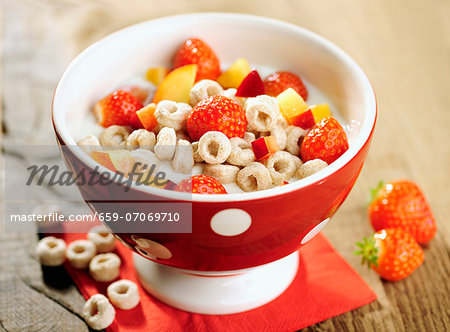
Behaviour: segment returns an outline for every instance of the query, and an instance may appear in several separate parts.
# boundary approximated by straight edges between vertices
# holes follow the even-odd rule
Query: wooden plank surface
[[[18,0],[14,1],[0,0],[2,8],[2,66],[4,143],[54,143],[49,114],[49,107],[54,88],[64,68],[73,57],[93,42],[113,31],[136,22],[162,16],[194,11],[223,11],[240,12],[277,18],[305,27],[320,34],[340,46],[358,62],[371,80],[377,95],[379,112],[378,122],[370,153],[359,179],[344,205],[324,232],[338,250],[364,278],[380,297],[377,301],[364,307],[328,320],[306,329],[304,331],[445,331],[450,329],[449,277],[450,201],[448,167],[450,163],[450,110],[450,0],[368,1],[335,0],[277,1],[264,0],[190,1],[106,1],[60,0],[48,1]],[[359,260],[352,255],[355,241],[371,233],[364,205],[369,189],[381,179],[409,178],[419,183],[429,200],[438,223],[439,233],[425,250],[425,264],[406,280],[395,283],[383,282],[371,271],[359,266]],[[62,271],[42,271],[32,255],[36,239],[35,235],[0,234],[0,330],[14,331],[27,330],[46,331],[87,330],[78,316],[84,300]],[[68,282],[56,285],[48,278],[55,274]]]

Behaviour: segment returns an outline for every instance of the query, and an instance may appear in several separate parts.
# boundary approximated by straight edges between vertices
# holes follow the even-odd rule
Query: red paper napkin
[[[131,310],[124,310],[116,309],[116,317],[114,323],[106,330],[111,331],[213,331],[294,331],[349,311],[369,303],[376,299],[376,295],[352,268],[334,249],[325,237],[320,234],[301,249],[299,271],[295,279],[288,289],[279,297],[273,301],[257,309],[237,314],[216,316],[188,313],[169,306],[152,297],[140,287],[133,265],[132,255],[130,250],[118,242],[116,252],[122,259],[120,277],[136,282],[139,286],[141,300],[139,305]],[[107,284],[95,282],[86,271],[73,269],[70,265],[66,263],[66,269],[71,276],[86,299],[97,293],[106,294]],[[74,234],[60,234],[68,243],[77,239],[86,238],[86,234]]]

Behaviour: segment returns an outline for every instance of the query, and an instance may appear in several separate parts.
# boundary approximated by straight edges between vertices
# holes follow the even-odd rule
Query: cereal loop
[[[231,152],[231,145],[230,141],[224,133],[217,131],[209,131],[202,136],[199,141],[198,148],[198,152],[203,160],[207,163],[212,164],[218,164],[222,163],[227,160]]]
[[[118,308],[124,310],[128,310],[133,308],[137,306],[140,301],[137,285],[133,282],[129,280],[125,279],[121,279],[109,285],[107,289],[107,295],[112,304]]]
[[[192,110],[191,106],[185,103],[178,103],[173,101],[167,100],[163,100],[157,104],[155,112],[155,116],[158,122],[161,126],[166,127],[172,128],[176,131],[186,128],[186,124],[187,118],[189,114]]]
[[[91,328],[95,330],[99,330],[104,329],[113,323],[115,316],[115,309],[104,295],[100,294],[95,294],[87,301],[83,307],[82,315],[86,322]]]
[[[192,144],[193,154],[194,162],[196,163],[200,163],[204,161],[202,157],[200,155],[198,149],[199,143],[197,142],[193,142]]]
[[[286,130],[287,137],[286,146],[286,151],[287,151],[293,155],[298,156],[300,151],[300,147],[303,140],[307,133],[307,131],[299,127],[295,126],[289,126]]]
[[[198,82],[194,85],[190,91],[190,103],[193,107],[199,102],[204,99],[216,95],[220,94],[224,91],[220,84],[215,81],[207,79],[205,79]]]
[[[176,142],[176,134],[174,128],[163,127],[160,131],[157,136],[157,142],[155,146],[154,151],[157,157],[161,160],[172,160],[175,152]]]
[[[189,141],[183,140],[179,140],[176,148],[174,157],[171,164],[175,172],[183,173],[187,174],[192,172],[192,169],[194,165],[194,160],[192,146]]]
[[[324,161],[320,159],[316,159],[305,162],[298,170],[298,175],[301,179],[307,177],[316,173],[322,170],[328,166],[328,164]]]
[[[240,170],[237,176],[237,182],[241,189],[247,192],[249,192],[267,189],[271,187],[272,181],[269,171],[265,166],[260,163],[256,162],[252,162],[247,166]]]
[[[141,173],[141,181],[147,178],[148,173],[153,171],[153,175],[156,172],[160,164],[160,161],[153,152],[145,149],[138,149],[130,152],[130,164],[129,168],[128,173],[134,170],[137,178],[140,175],[137,173]]]
[[[88,154],[89,154],[94,151],[98,151],[102,150],[99,140],[95,135],[89,135],[84,138],[78,141],[77,144],[78,145]]]
[[[96,249],[95,245],[92,241],[88,240],[77,240],[70,243],[67,248],[66,254],[67,258],[73,267],[79,269],[84,269],[88,267],[91,260],[96,254]]]
[[[283,128],[279,127],[276,127],[270,131],[270,136],[274,136],[280,150],[284,150],[286,146],[287,141],[287,137],[286,132]]]
[[[203,174],[206,175],[213,177],[221,183],[224,184],[232,183],[236,181],[238,172],[239,172],[240,168],[236,166],[232,165],[228,165],[219,164],[215,165],[206,165],[203,169]]]
[[[258,131],[269,131],[276,127],[280,112],[278,104],[275,98],[265,95],[261,95],[253,98],[248,98],[245,104],[245,110],[249,128]]]
[[[243,139],[249,143],[250,143],[255,140],[256,140],[256,135],[254,133],[250,132],[245,132]]]
[[[65,256],[66,246],[64,240],[52,236],[48,236],[41,239],[38,243],[35,251],[38,259],[42,265],[47,266],[58,266],[63,264],[65,260]]]
[[[97,255],[90,261],[89,266],[89,270],[90,274],[94,280],[102,282],[107,282],[111,281],[115,279],[119,276],[120,270],[119,270],[121,263],[120,257],[113,253],[106,253]]]
[[[110,146],[125,145],[128,137],[131,131],[131,128],[127,126],[123,126],[113,125],[104,130],[100,136],[99,141],[102,146],[107,145],[105,146]]]
[[[294,174],[296,170],[296,166],[291,154],[287,152],[283,151],[278,151],[267,159],[265,163],[267,168],[268,169],[274,185],[280,185],[284,181],[288,181]]]
[[[87,238],[94,243],[97,252],[100,253],[110,252],[114,250],[116,245],[116,240],[112,233],[104,226],[96,226],[91,229],[87,234]]]
[[[147,149],[153,151],[155,143],[156,143],[156,137],[154,133],[146,130],[147,129],[138,129],[136,130],[135,130],[128,136],[126,144],[128,146],[135,147],[139,147]]]
[[[227,162],[233,165],[240,166],[246,166],[255,161],[255,156],[253,151],[251,147],[251,143],[241,138],[237,137],[230,138],[231,147],[231,151],[229,156]]]
[[[245,103],[245,102],[247,98],[240,97],[236,97],[236,95],[237,89],[233,88],[230,88],[225,90],[219,95],[222,95],[231,99],[238,103],[241,107],[244,107]]]

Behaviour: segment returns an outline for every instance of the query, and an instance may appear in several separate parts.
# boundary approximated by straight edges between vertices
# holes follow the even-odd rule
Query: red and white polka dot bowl
[[[53,99],[53,122],[59,145],[75,145],[84,118],[98,100],[131,75],[156,65],[170,65],[175,50],[185,39],[195,36],[202,38],[216,51],[222,63],[230,64],[239,57],[246,57],[252,64],[293,71],[324,93],[338,109],[340,114],[349,127],[350,149],[323,171],[295,183],[258,192],[222,195],[192,195],[153,188],[131,187],[130,194],[151,200],[156,198],[185,200],[192,203],[193,225],[191,234],[120,234],[120,238],[128,247],[141,255],[136,261],[136,266],[146,288],[160,299],[185,310],[207,313],[228,313],[246,310],[265,303],[280,294],[289,284],[296,272],[296,251],[310,240],[324,227],[346,198],[356,180],[365,160],[376,121],[376,101],[371,85],[362,70],[347,54],[327,40],[309,31],[287,23],[265,18],[237,14],[204,13],[168,17],[140,23],[110,35],[87,49],[72,62],[60,80]],[[263,294],[257,298],[246,293],[247,286],[212,295],[231,274],[235,278],[254,272],[256,292]],[[72,153],[64,153],[67,164],[76,170],[83,168],[94,169],[98,164],[75,148]],[[114,200],[114,188],[94,187],[82,189],[83,196],[105,201]],[[160,284],[171,277],[157,278],[153,269],[163,269],[186,287],[178,288],[172,284]],[[218,278],[201,278],[199,283],[189,280],[196,275],[223,275]],[[234,300],[233,304],[224,305],[223,296],[240,297],[241,301]],[[195,288],[201,287],[207,296],[199,299],[201,291]],[[96,202],[89,202],[90,207],[96,210]],[[270,272],[275,281],[268,283]],[[177,269],[163,268],[163,264]],[[172,275],[179,272],[179,279]]]

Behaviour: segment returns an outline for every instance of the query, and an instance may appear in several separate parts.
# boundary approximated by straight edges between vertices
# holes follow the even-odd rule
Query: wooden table
[[[450,2],[441,0],[377,1],[310,1],[231,0],[214,3],[210,1],[137,1],[95,1],[69,0],[47,1],[17,0],[2,2],[3,40],[3,143],[27,143],[31,141],[52,144],[54,140],[48,113],[53,90],[60,75],[72,57],[94,41],[111,32],[132,23],[161,16],[194,11],[225,11],[249,13],[281,19],[308,28],[331,40],[351,55],[362,67],[373,84],[378,98],[379,118],[371,150],[365,166],[351,194],[330,225],[324,231],[337,249],[363,277],[379,296],[378,300],[364,307],[309,327],[304,331],[444,331],[450,329],[450,271],[449,248],[450,224],[447,219],[450,214],[449,174],[450,154],[449,144],[450,138]],[[353,256],[354,242],[371,233],[365,209],[365,199],[369,189],[382,179],[408,178],[418,182],[428,197],[438,223],[439,232],[425,250],[425,264],[404,281],[394,283],[382,282],[376,274],[360,266],[359,259]],[[34,234],[19,235],[2,233],[0,237],[0,330],[79,331],[88,330],[79,315],[84,300],[62,269],[42,269],[32,255],[37,238]]]

